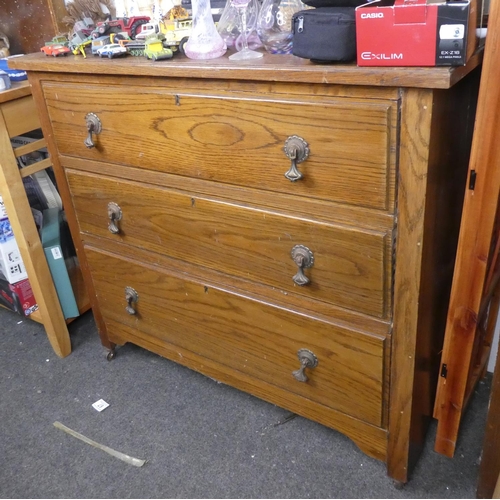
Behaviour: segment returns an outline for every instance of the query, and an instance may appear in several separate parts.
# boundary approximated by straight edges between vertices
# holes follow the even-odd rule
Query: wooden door
[[[497,61],[500,48],[500,2],[496,0],[492,4],[489,20],[473,141],[469,169],[468,185],[466,191],[452,288],[434,412],[434,416],[438,421],[435,450],[450,457],[454,455],[461,418],[476,384],[485,372],[500,301],[499,289],[500,273],[499,253],[500,245],[500,211],[499,207],[500,179],[500,80],[500,66]]]

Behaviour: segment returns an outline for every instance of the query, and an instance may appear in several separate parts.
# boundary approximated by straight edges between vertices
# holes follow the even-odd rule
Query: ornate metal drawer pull
[[[120,207],[115,203],[111,201],[108,205],[108,217],[110,221],[108,225],[108,228],[111,233],[116,234],[120,232],[117,222],[122,219],[122,212]]]
[[[127,305],[125,309],[128,314],[132,315],[136,315],[137,312],[132,305],[132,304],[137,303],[138,299],[138,293],[131,287],[126,286],[128,287],[125,287],[125,298],[127,302]]]
[[[306,285],[310,283],[310,279],[304,275],[303,269],[312,267],[314,263],[314,254],[310,249],[303,245],[295,245],[291,251],[291,256],[295,263],[299,267],[297,273],[293,276],[293,280],[297,285],[302,286]]]
[[[89,149],[95,147],[92,139],[92,133],[98,135],[102,130],[102,125],[100,120],[96,114],[92,113],[88,113],[85,117],[87,127],[88,135],[84,142],[85,146]]]
[[[300,382],[307,382],[308,378],[305,372],[306,368],[314,369],[318,364],[318,360],[314,353],[307,349],[300,349],[297,353],[298,358],[302,366],[297,370],[293,371],[292,373],[295,379]]]
[[[293,135],[287,138],[285,142],[284,149],[285,154],[291,161],[290,169],[284,174],[286,178],[293,182],[301,179],[304,175],[297,169],[297,165],[307,159],[309,155],[308,143],[299,136]]]

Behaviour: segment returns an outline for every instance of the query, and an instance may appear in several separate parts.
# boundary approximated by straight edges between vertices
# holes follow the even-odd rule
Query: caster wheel
[[[107,361],[112,361],[116,356],[116,352],[114,351],[110,351],[108,352],[106,357]]]

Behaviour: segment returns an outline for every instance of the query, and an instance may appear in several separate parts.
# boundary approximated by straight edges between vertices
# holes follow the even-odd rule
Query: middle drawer
[[[385,319],[390,313],[390,257],[391,232],[354,228],[306,219],[227,201],[140,183],[66,170],[67,176],[81,232],[132,245],[244,279],[274,287],[286,293],[293,293]],[[300,286],[301,277],[308,283]]]

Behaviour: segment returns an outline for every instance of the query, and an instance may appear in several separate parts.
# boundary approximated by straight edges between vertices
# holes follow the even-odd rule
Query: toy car
[[[65,56],[72,51],[66,46],[59,44],[53,44],[51,45],[47,45],[41,48],[41,51],[45,53],[47,56],[51,56],[50,55],[55,57],[60,56]]]
[[[114,19],[109,19],[105,21],[96,23],[97,25],[92,32],[92,37],[95,38],[113,32],[117,33],[121,32],[125,32],[130,38],[134,39],[136,35],[139,31],[142,24],[150,23],[151,19],[147,16],[134,16],[130,17],[126,17]]]
[[[173,57],[173,51],[169,48],[164,48],[161,38],[151,38],[147,39],[146,38],[144,54],[148,59],[152,59],[154,61],[160,60],[169,59]]]
[[[127,54],[127,49],[119,44],[107,44],[97,50],[97,54],[101,57],[106,57],[110,58],[116,57],[123,56]]]

